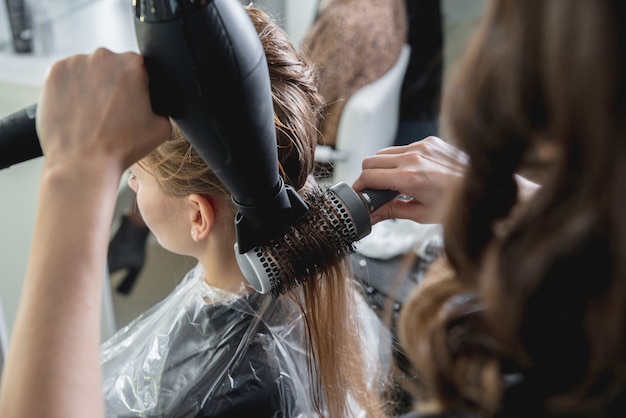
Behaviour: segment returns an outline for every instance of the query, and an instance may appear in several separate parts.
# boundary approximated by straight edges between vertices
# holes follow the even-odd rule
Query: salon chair
[[[405,73],[409,62],[410,46],[405,43],[398,59],[392,68],[379,79],[363,87],[352,95],[347,101],[343,109],[340,119],[334,148],[326,145],[317,145],[315,157],[317,163],[331,166],[331,174],[324,178],[322,182],[336,183],[341,181],[351,185],[360,174],[363,159],[368,156],[373,155],[379,150],[394,144],[399,122],[399,110],[401,89]]]

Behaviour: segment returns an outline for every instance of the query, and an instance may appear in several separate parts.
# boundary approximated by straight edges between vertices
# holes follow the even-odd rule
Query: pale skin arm
[[[37,130],[45,156],[32,246],[20,303],[0,388],[0,410],[3,416],[15,418],[40,416],[71,418],[104,416],[99,353],[102,288],[109,233],[120,177],[125,169],[168,137],[170,130],[168,119],[153,115],[148,98],[147,77],[141,56],[131,53],[118,55],[101,49],[88,56],[75,56],[55,64],[48,73],[40,101],[37,117]]]
[[[463,177],[468,161],[467,156],[460,150],[439,138],[432,136],[408,145],[391,147],[380,150],[376,155],[363,159],[362,172],[352,186],[357,192],[366,189],[396,190],[410,198],[395,199],[382,206],[371,214],[373,224],[386,219],[407,219],[426,224],[443,222],[447,200],[456,183]],[[522,199],[530,197],[540,186],[520,176],[516,176]]]

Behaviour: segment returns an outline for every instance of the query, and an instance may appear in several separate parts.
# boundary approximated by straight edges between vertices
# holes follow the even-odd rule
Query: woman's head
[[[626,311],[626,223],[621,219],[626,199],[626,10],[624,2],[605,0],[530,0],[520,1],[492,0],[481,25],[450,84],[445,88],[442,111],[444,136],[456,142],[469,156],[470,164],[445,221],[446,254],[462,292],[478,291],[484,308],[485,330],[514,358],[532,395],[550,407],[582,411],[596,400],[601,406],[616,385],[623,385],[622,365],[625,359]],[[518,206],[514,174],[527,168],[539,158],[542,188],[528,203]],[[483,399],[483,406],[492,405],[493,396],[499,396],[497,389]],[[462,389],[462,378],[445,382]],[[409,324],[406,317],[407,332],[423,324]],[[494,350],[494,359],[501,358],[502,351]]]
[[[250,7],[246,9],[259,34],[268,64],[274,110],[274,120],[276,128],[278,151],[279,172],[285,182],[298,190],[304,186],[308,176],[312,173],[314,152],[319,132],[320,118],[323,100],[317,91],[316,81],[316,73],[306,57],[296,50],[284,31],[277,26],[265,13],[258,9]],[[142,160],[140,166],[154,176],[164,194],[172,198],[183,198],[193,194],[211,196],[213,203],[218,206],[225,222],[232,226],[235,209],[231,202],[230,193],[192,147],[179,129],[174,126],[172,138]],[[137,197],[141,209],[141,196]]]

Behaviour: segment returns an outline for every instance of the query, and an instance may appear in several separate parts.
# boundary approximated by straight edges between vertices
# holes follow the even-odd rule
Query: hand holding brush
[[[400,218],[413,220],[422,223],[440,223],[443,217],[447,193],[463,175],[467,159],[464,153],[437,137],[430,137],[409,145],[387,148],[363,161],[363,171],[352,188],[343,182],[328,188],[313,188],[302,197],[309,208],[295,223],[289,225],[280,236],[275,237],[243,254],[235,249],[240,267],[248,280],[258,292],[278,294],[287,291],[305,280],[313,280],[328,266],[333,265],[353,251],[355,243],[370,233],[372,225],[382,220]]]

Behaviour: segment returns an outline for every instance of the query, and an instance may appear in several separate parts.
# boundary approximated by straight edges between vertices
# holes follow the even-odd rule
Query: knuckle
[[[64,70],[68,65],[68,59],[58,61],[52,64],[49,68],[47,72],[47,78],[51,80],[57,78]]]
[[[109,56],[113,53],[107,49],[103,47],[98,47],[92,54],[93,57],[96,58],[104,58]]]
[[[145,68],[144,64],[143,57],[137,54],[133,53],[126,53],[121,56],[124,62],[123,71],[126,75],[132,76],[133,75],[137,76],[141,76],[145,73]]]
[[[47,79],[57,79],[64,76],[68,71],[74,71],[81,66],[83,61],[84,57],[83,55],[76,55],[66,58],[62,59],[53,63],[47,72]]]
[[[407,165],[412,166],[419,165],[421,162],[423,157],[422,156],[420,152],[416,151],[405,154],[405,156]]]
[[[362,161],[362,166],[363,168],[368,167],[371,163],[371,162],[374,157],[372,156],[366,156]]]
[[[91,64],[96,66],[100,66],[104,63],[105,63],[109,55],[108,53],[109,51],[101,47],[99,48],[98,48],[94,51],[88,56],[88,60]]]

